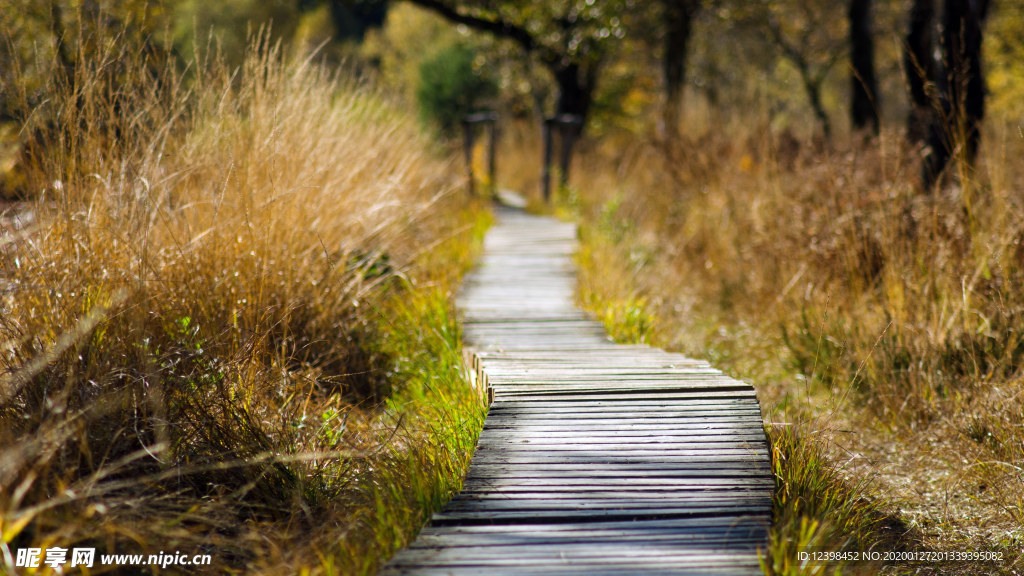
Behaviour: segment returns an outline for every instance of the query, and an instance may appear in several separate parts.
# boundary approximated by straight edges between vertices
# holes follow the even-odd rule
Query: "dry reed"
[[[480,417],[479,399],[466,388],[458,370],[458,334],[449,317],[445,293],[465,264],[481,213],[459,196],[446,159],[416,128],[415,120],[377,91],[260,42],[237,72],[200,59],[183,72],[156,64],[151,54],[134,52],[114,39],[103,52],[81,60],[72,77],[56,78],[50,97],[27,122],[27,181],[39,197],[19,209],[35,221],[29,230],[4,231],[0,269],[0,520],[4,563],[18,547],[92,545],[107,553],[171,551],[214,554],[214,570],[368,572],[417,528],[423,517],[456,485]]]

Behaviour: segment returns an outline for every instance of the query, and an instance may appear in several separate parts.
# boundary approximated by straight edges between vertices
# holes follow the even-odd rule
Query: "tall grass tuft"
[[[416,131],[416,120],[371,87],[283,54],[279,48],[258,41],[239,71],[199,59],[183,72],[154,65],[150,56],[111,42],[47,89],[52,95],[26,123],[27,180],[36,199],[18,209],[20,221],[32,216],[33,227],[2,235],[0,270],[0,524],[4,563],[18,547],[95,546],[103,553],[174,551],[213,554],[213,570],[370,573],[458,482],[482,414],[479,399],[458,372],[458,338],[447,307],[447,294],[467,259],[482,214],[456,192],[447,159]],[[440,245],[451,258],[427,258]],[[394,304],[403,300],[423,303],[403,310]]]

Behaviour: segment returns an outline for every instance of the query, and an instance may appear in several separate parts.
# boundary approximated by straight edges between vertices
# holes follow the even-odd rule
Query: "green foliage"
[[[419,81],[419,67],[423,60],[441,47],[465,40],[465,37],[439,16],[409,3],[399,3],[391,8],[381,29],[368,31],[359,50],[360,58],[372,64],[376,70],[378,81],[389,90],[402,95],[410,102],[414,101],[416,88]]]
[[[1019,118],[1024,112],[1024,44],[1019,39],[1024,36],[1024,4],[1010,2],[998,2],[993,6],[989,20],[986,25],[986,34],[983,52],[986,59],[988,84],[992,94],[991,108],[994,113],[1015,114]]]
[[[459,490],[486,414],[486,404],[480,389],[471,385],[461,357],[461,335],[451,304],[442,289],[409,291],[385,305],[378,344],[383,355],[394,359],[389,371],[397,389],[389,399],[375,426],[379,433],[380,453],[365,459],[369,474],[359,480],[361,506],[369,514],[353,533],[349,533],[340,547],[341,565],[350,566],[346,573],[373,574],[385,559],[411,541],[428,518]],[[324,559],[325,572],[331,573],[329,564],[336,558]]]
[[[586,227],[581,235],[584,239],[576,258],[580,271],[578,297],[583,306],[592,312],[616,341],[622,343],[650,343],[657,338],[656,330],[657,322],[647,298],[635,291],[634,279],[623,258],[616,252],[621,245],[612,237],[624,238],[628,234],[607,223],[613,219],[614,208],[604,211],[601,222],[594,229]]]
[[[463,43],[457,43],[442,48],[431,57],[423,61],[419,68],[419,83],[416,93],[422,119],[426,122],[436,122],[443,132],[450,134],[458,127],[463,116],[472,112],[483,102],[495,94],[496,86],[492,79],[474,67],[475,50]]]
[[[842,469],[833,465],[827,457],[821,440],[802,436],[791,427],[768,428],[775,485],[773,500],[773,519],[768,552],[762,557],[762,568],[766,574],[804,576],[847,573],[843,568],[851,568],[844,562],[819,563],[800,559],[799,554],[811,550],[862,552],[868,550],[900,551],[906,549],[908,528],[899,518],[886,513],[887,503],[879,497],[870,500],[861,496],[873,492],[872,487],[863,482],[852,486],[844,477]],[[880,564],[857,567],[877,574]]]
[[[819,383],[831,385],[836,378],[838,370],[847,367],[840,362],[854,362],[844,357],[845,345],[841,340],[831,334],[831,332],[842,334],[842,326],[836,326],[837,322],[829,316],[827,308],[821,315],[805,307],[800,310],[799,321],[795,321],[790,325],[784,324],[780,325],[781,338],[789,352],[789,366],[795,373],[804,375]]]
[[[242,63],[251,36],[264,27],[268,28],[275,39],[283,39],[292,37],[299,22],[298,4],[292,0],[222,0],[215,2],[203,0],[185,0],[173,6],[173,39],[176,50],[188,61],[194,57],[196,47],[206,47],[210,41],[218,49],[229,65],[237,66]]]

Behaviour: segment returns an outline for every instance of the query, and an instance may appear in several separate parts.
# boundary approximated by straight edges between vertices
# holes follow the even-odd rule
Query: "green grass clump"
[[[486,402],[481,390],[471,386],[461,352],[461,335],[449,300],[442,290],[428,290],[388,304],[379,346],[393,360],[391,379],[398,386],[373,424],[380,452],[367,459],[368,475],[353,486],[352,500],[359,502],[366,516],[351,535],[342,540],[338,566],[353,567],[325,572],[373,574],[380,566],[380,561],[409,543],[423,523],[460,488],[486,414]]]
[[[876,574],[882,566],[882,562],[844,561],[823,562],[802,558],[800,552],[822,551],[845,552],[859,555],[869,551],[899,552],[909,549],[908,528],[885,510],[891,505],[880,497],[867,498],[863,496],[877,494],[877,489],[867,484],[865,480],[851,480],[843,476],[841,468],[835,466],[823,449],[823,441],[801,438],[799,430],[806,430],[811,426],[787,427],[767,428],[771,446],[772,466],[776,484],[773,499],[773,520],[768,549],[762,559],[762,567],[766,574],[778,575],[855,574]]]
[[[577,295],[580,305],[595,315],[615,341],[622,343],[650,343],[655,337],[656,318],[650,311],[646,297],[635,292],[633,280],[623,269],[610,272],[618,260],[614,245],[600,232],[584,227],[581,234],[584,239],[576,255],[579,272]]]

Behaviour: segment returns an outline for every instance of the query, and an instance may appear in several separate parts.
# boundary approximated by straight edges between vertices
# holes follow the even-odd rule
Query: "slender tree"
[[[817,120],[826,141],[831,140],[831,120],[824,106],[822,91],[825,83],[833,67],[846,56],[847,44],[842,35],[844,22],[842,18],[834,18],[836,11],[845,9],[849,0],[823,0],[819,2],[787,2],[763,0],[759,2],[750,2],[746,17],[754,25],[762,29],[767,37],[779,51],[780,55],[792,65],[798,74],[814,116]]]
[[[853,127],[861,130],[869,128],[877,135],[880,129],[878,93],[874,62],[874,47],[871,29],[871,0],[850,0],[848,13],[850,29],[851,87],[851,119]]]
[[[665,29],[663,63],[665,93],[664,120],[666,134],[671,138],[678,136],[679,123],[681,118],[682,101],[685,85],[687,68],[686,64],[694,18],[697,14],[701,6],[700,0],[662,0]]]
[[[960,154],[962,160],[970,164],[975,160],[980,144],[980,127],[985,111],[985,85],[981,56],[983,25],[988,9],[988,0],[945,0],[942,18],[943,72],[937,76],[940,103],[935,110],[929,131],[928,143],[930,150],[924,161],[921,179],[926,189],[931,189],[955,154]]]
[[[934,56],[935,48],[935,0],[914,0],[909,13],[909,30],[905,40],[904,53],[904,67],[911,104],[907,119],[907,137],[913,142],[926,142],[931,114],[931,104],[927,89],[928,84],[935,81],[937,66]]]

